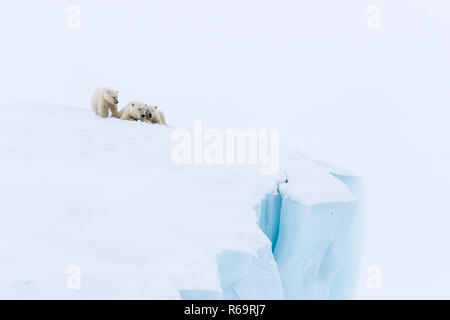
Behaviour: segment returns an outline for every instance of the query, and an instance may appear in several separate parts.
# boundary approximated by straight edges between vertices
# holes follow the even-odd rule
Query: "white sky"
[[[17,0],[0,3],[0,103],[25,100],[42,101],[88,108],[92,92],[99,86],[109,85],[119,89],[121,106],[133,99],[161,105],[173,125],[192,126],[193,120],[202,120],[205,127],[280,128],[283,141],[320,159],[340,165],[365,177],[367,192],[367,210],[366,247],[363,269],[372,264],[380,266],[382,273],[381,290],[369,290],[365,285],[366,277],[362,275],[358,298],[450,298],[447,289],[450,285],[450,259],[448,254],[450,214],[448,198],[450,187],[449,161],[450,71],[450,3],[445,1],[369,1],[359,0],[337,1],[197,0],[185,1],[107,0],[83,1]],[[81,30],[71,30],[66,27],[67,7],[73,3],[81,8]],[[373,3],[381,8],[381,31],[366,28],[367,9]]]

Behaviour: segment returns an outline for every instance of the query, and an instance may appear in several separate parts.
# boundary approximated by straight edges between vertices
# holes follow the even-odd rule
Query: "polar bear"
[[[144,121],[146,118],[146,111],[147,109],[143,103],[139,102],[130,102],[130,103],[126,105],[123,109],[118,112],[118,117],[123,120],[137,121],[138,120]]]
[[[93,95],[91,102],[92,107],[95,113],[99,116],[106,119],[109,115],[110,110],[113,117],[118,117],[118,91],[107,87],[103,87],[96,90]]]
[[[159,111],[158,106],[153,106],[145,105],[146,111],[146,122],[151,122],[151,123],[167,125],[166,120],[164,113],[160,110]]]

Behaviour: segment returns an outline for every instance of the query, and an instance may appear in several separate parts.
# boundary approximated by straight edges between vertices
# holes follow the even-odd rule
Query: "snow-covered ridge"
[[[352,298],[362,247],[363,196],[361,179],[349,173],[313,159],[301,153],[283,148],[281,156],[281,173],[277,176],[259,176],[257,169],[244,166],[176,166],[170,161],[171,129],[142,123],[98,118],[90,110],[37,103],[0,104],[0,193],[3,199],[0,203],[0,271],[0,298],[73,298],[213,299]],[[71,275],[65,271],[73,264],[81,269],[81,290],[68,290],[67,282]]]

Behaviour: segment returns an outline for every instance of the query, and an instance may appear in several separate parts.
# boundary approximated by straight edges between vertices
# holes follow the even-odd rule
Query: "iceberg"
[[[0,228],[0,299],[330,299],[349,299],[353,297],[363,248],[364,195],[361,178],[341,169],[285,147],[281,149],[280,166],[282,174],[262,177],[255,168],[244,166],[210,166],[176,165],[171,162],[171,128],[143,123],[97,118],[89,109],[60,106],[43,103],[0,104],[0,192],[4,201],[0,202],[1,223]],[[79,270],[78,279],[66,270]],[[69,286],[74,281],[81,281],[75,286]]]

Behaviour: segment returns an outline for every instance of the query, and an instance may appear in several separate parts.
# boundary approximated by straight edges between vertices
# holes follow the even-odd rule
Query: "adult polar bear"
[[[111,112],[111,116],[119,118],[118,107],[118,91],[108,87],[101,87],[94,92],[91,102],[92,107],[95,113],[99,116],[106,119],[109,115],[110,110]]]

